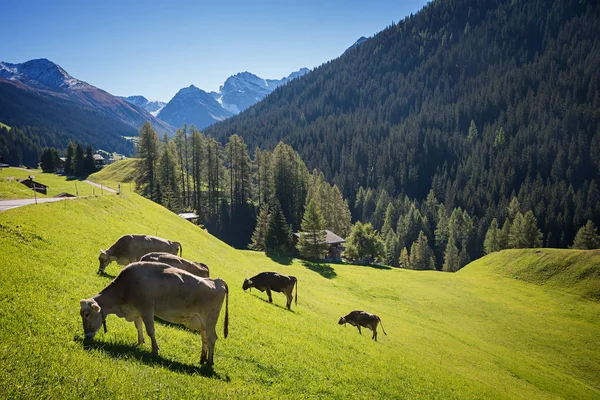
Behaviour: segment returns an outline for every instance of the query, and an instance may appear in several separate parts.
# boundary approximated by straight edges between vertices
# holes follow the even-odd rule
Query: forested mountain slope
[[[475,218],[480,244],[492,218],[505,219],[510,198],[517,196],[523,210],[533,210],[548,246],[567,246],[586,219],[600,223],[598,176],[600,161],[600,8],[595,1],[516,0],[512,1],[438,0],[432,2],[417,14],[389,27],[371,39],[274,92],[263,101],[234,118],[207,128],[205,133],[224,141],[232,134],[242,135],[249,147],[273,148],[281,139],[298,151],[310,168],[317,167],[353,202],[360,186],[380,192],[384,189],[393,197],[423,201],[431,189],[448,211],[460,206]]]

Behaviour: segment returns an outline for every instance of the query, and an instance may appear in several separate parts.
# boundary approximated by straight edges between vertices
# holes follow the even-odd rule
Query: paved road
[[[94,182],[87,180],[82,181],[84,182],[102,189],[107,191],[111,193],[116,193],[116,191],[106,186],[98,184]]]
[[[36,199],[33,198],[29,199],[18,199],[4,200],[0,200],[0,212],[13,208],[19,207],[32,204],[35,204]],[[38,198],[37,201],[39,203],[53,202],[58,201],[71,199],[73,198]]]

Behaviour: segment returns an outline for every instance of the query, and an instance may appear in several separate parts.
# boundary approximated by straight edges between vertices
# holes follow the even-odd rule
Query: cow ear
[[[101,311],[101,307],[96,303],[94,301],[91,305],[92,309],[96,312],[99,313]]]
[[[82,309],[87,307],[88,305],[88,303],[86,299],[82,299],[81,301],[80,299],[80,306]]]
[[[247,282],[250,286],[251,285],[253,284],[252,280],[248,279],[247,278]]]

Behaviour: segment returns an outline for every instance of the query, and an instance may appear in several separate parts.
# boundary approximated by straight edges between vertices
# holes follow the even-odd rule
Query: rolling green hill
[[[455,274],[345,265],[311,264],[297,260],[279,263],[256,252],[235,250],[194,225],[134,193],[124,192],[121,196],[111,195],[13,209],[0,214],[0,391],[7,398],[141,398],[298,398],[302,397],[355,398],[596,398],[600,397],[600,304],[568,291],[586,294],[556,280],[556,284],[541,286],[510,278],[510,273],[485,260],[514,259],[522,255],[502,253],[484,258]],[[107,318],[108,334],[99,333],[91,344],[84,344],[78,300],[95,295],[110,282],[110,278],[96,275],[98,252],[126,233],[147,233],[181,241],[185,258],[206,262],[212,274],[227,280],[230,290],[230,336],[223,340],[222,315],[219,321],[214,370],[199,367],[201,337],[180,327],[162,323],[156,325],[160,354],[153,358],[148,344],[138,348],[134,325],[112,315]],[[267,304],[265,294],[240,289],[244,278],[269,269],[298,277],[298,305],[285,311],[284,295],[274,294],[274,304]],[[373,342],[367,332],[360,336],[355,328],[338,326],[338,318],[357,308],[379,314],[388,336],[380,331],[379,342]],[[542,261],[554,266],[567,255],[575,266],[591,253],[572,252],[556,253],[544,250]],[[106,270],[113,277],[121,268],[113,263]],[[524,250],[522,261],[528,260],[529,252]]]

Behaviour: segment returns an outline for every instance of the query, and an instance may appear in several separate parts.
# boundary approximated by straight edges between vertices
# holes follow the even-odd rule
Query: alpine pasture
[[[499,252],[473,262],[457,273],[424,272],[378,267],[309,263],[298,260],[273,260],[261,253],[235,250],[197,226],[126,189],[119,195],[92,196],[65,202],[34,205],[0,212],[0,392],[4,398],[320,398],[600,398],[600,305],[598,297],[600,254],[596,252],[554,251],[546,249]],[[99,332],[94,341],[84,342],[78,300],[98,294],[122,268],[114,262],[106,270],[108,276],[97,275],[99,250],[108,248],[119,236],[129,233],[151,234],[182,242],[184,258],[208,264],[212,277],[221,277],[229,284],[230,337],[223,339],[223,311],[219,321],[214,368],[199,367],[201,336],[178,326],[157,321],[156,336],[161,347],[158,356],[152,356],[149,342],[138,348],[135,326],[111,314],[107,319],[108,333]],[[242,291],[242,280],[263,271],[275,271],[298,277],[298,305],[287,311],[283,294],[273,293],[273,304],[268,304],[266,293]],[[378,343],[371,340],[371,331],[337,325],[338,319],[356,308],[379,314],[388,336],[379,331]],[[549,270],[567,271],[546,279]]]

